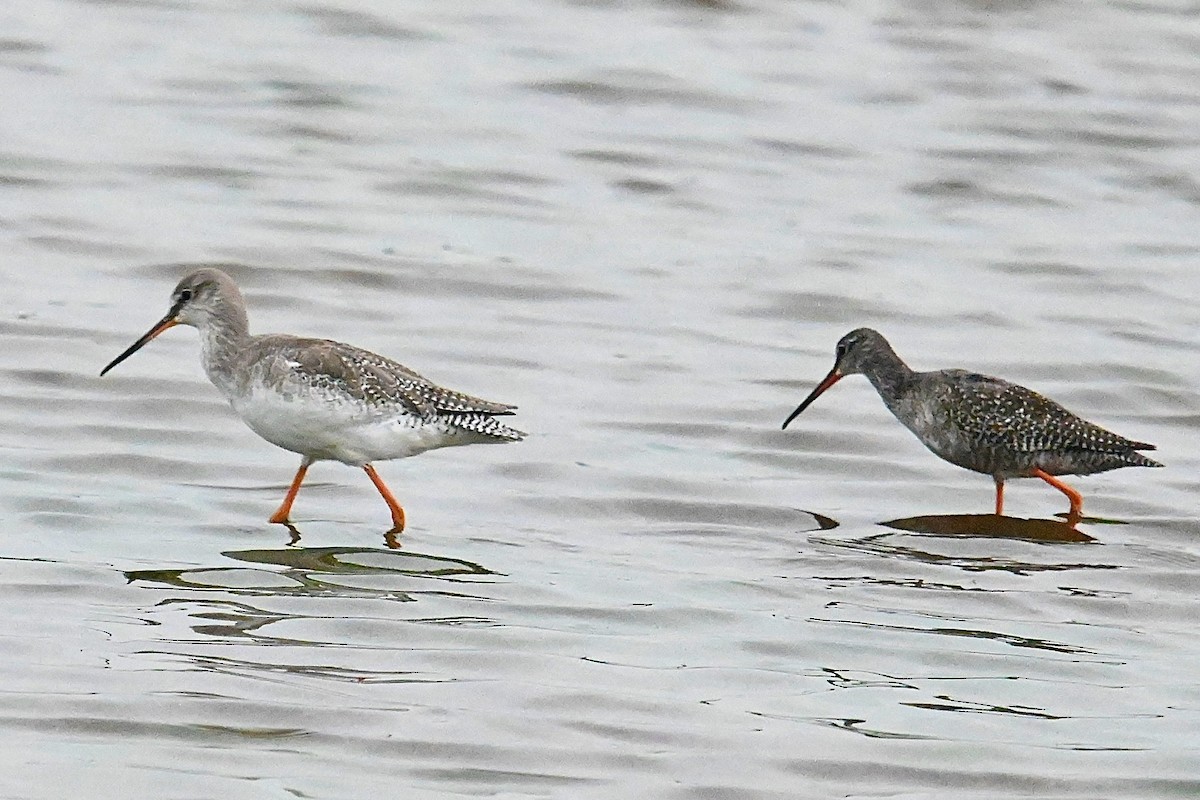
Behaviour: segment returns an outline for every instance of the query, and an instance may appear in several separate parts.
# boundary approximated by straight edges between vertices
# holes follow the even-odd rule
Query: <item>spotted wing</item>
[[[1081,418],[1054,401],[1030,389],[995,378],[970,372],[952,371],[946,385],[946,400],[944,407],[951,423],[972,440],[983,444],[1018,452],[1077,451],[1124,454],[1139,450],[1155,450],[1153,445],[1127,439]]]
[[[276,346],[276,351],[285,362],[290,377],[321,391],[340,394],[367,407],[383,410],[399,407],[426,418],[451,415],[474,415],[488,417],[513,414],[516,406],[489,401],[440,387],[399,363],[362,349],[331,340],[290,339]]]

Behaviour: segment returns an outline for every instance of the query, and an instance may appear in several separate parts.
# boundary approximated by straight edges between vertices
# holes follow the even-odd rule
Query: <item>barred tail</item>
[[[1164,465],[1141,454],[1135,451],[1130,451],[1124,455],[1127,464],[1131,466],[1154,467],[1164,467]],[[1146,449],[1154,449],[1152,446]]]
[[[493,415],[474,413],[449,414],[444,418],[450,426],[457,429],[477,434],[485,438],[499,442],[506,441],[520,441],[526,437],[526,433],[502,424]]]

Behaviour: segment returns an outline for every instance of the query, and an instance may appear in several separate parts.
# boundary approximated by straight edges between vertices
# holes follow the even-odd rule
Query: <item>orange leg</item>
[[[308,468],[311,462],[304,460],[299,468],[279,509],[269,518],[269,522],[274,523],[288,524],[291,507],[297,495]]]
[[[1063,493],[1069,498],[1070,504],[1069,516],[1077,519],[1081,516],[1083,499],[1081,494],[1071,487],[1041,469],[1036,468],[1032,470],[1032,475],[1042,479]]]
[[[382,496],[390,509],[394,525],[392,532],[400,532],[404,529],[406,520],[404,511],[383,481],[378,475],[372,465],[368,463],[362,467]]]
[[[1003,514],[1004,484],[1004,479],[995,479],[996,490],[995,515],[1000,516]]]

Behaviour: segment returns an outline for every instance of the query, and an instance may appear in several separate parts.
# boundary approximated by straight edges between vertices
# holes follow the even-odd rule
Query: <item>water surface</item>
[[[0,220],[8,248],[0,315],[5,543],[0,553],[0,794],[6,797],[562,797],[1190,797],[1200,792],[1200,694],[1195,681],[1197,398],[1197,151],[1200,24],[1189,10],[1166,3],[501,2],[478,8],[418,3],[88,3],[18,0],[6,6],[0,52]],[[102,380],[97,371],[163,314],[174,282],[197,263],[224,264],[246,291],[253,329],[339,338],[393,357],[447,386],[519,405],[523,444],[442,451],[379,466],[410,516],[399,549],[388,548],[386,508],[360,471],[317,464],[295,507],[298,540],[265,520],[278,504],[298,459],[255,438],[204,379],[192,330],[171,330]],[[1157,443],[1166,470],[1125,470],[1077,480],[1090,517],[1075,536],[946,535],[936,525],[991,509],[992,481],[938,461],[892,419],[864,379],[843,380],[783,433],[780,422],[828,370],[837,338],[860,324],[880,328],[916,369],[961,366],[1014,379],[1125,435]],[[1064,498],[1039,482],[1012,482],[1005,510],[1050,531]]]

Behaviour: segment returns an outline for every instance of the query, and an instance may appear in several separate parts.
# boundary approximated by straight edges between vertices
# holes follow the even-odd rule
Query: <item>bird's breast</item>
[[[950,414],[944,401],[935,395],[917,392],[897,399],[889,407],[893,413],[930,451],[954,465],[977,472],[993,474],[998,466],[995,452],[954,421],[954,416]]]

